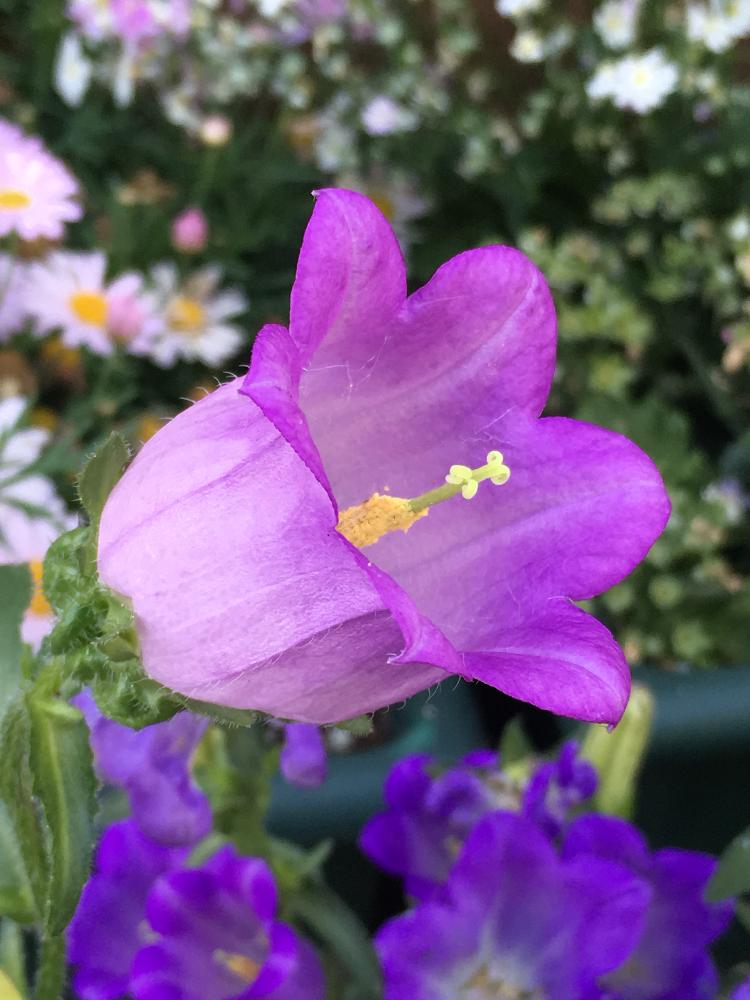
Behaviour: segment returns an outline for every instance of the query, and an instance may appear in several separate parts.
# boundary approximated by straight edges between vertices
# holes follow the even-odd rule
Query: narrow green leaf
[[[37,918],[44,912],[48,864],[43,818],[35,800],[30,763],[30,722],[24,697],[19,696],[7,709],[0,728],[0,798],[21,854]]]
[[[5,802],[0,798],[0,916],[8,917],[22,924],[34,923],[36,917],[33,891],[15,829]]]
[[[744,893],[750,892],[750,827],[740,834],[732,841],[724,852],[706,890],[706,898],[713,903]]]
[[[78,710],[61,700],[31,696],[28,703],[31,720],[31,761],[35,790],[43,806],[50,833],[50,869],[49,890],[44,925],[51,936],[61,934],[74,913],[82,889],[89,875],[94,837],[95,792],[96,788],[88,730],[82,715]]]
[[[91,457],[84,466],[78,481],[79,496],[92,524],[97,527],[106,500],[113,488],[121,477],[130,457],[129,449],[124,439],[114,431],[106,441]]]
[[[20,928],[12,920],[0,920],[0,967],[17,990],[20,997],[28,996],[28,985],[26,977],[26,965],[23,938]],[[0,997],[3,997],[2,989],[0,989]]]
[[[23,615],[30,602],[32,590],[32,582],[30,573],[26,565],[1,565],[0,570],[0,717],[7,702],[13,698],[18,690],[21,678],[21,662],[22,646],[20,634],[20,628]]]

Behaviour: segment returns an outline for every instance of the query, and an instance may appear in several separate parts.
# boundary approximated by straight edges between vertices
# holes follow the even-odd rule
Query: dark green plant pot
[[[277,775],[274,781],[268,824],[274,834],[304,845],[312,845],[327,837],[342,842],[354,842],[366,820],[383,807],[382,789],[385,778],[395,762],[407,754],[424,753],[449,761],[484,744],[486,740],[469,686],[451,679],[430,694],[424,693],[411,698],[402,708],[392,708],[394,726],[391,740],[381,745],[347,754],[332,755],[329,760],[329,774],[323,785],[315,789],[304,789],[291,786]]]
[[[656,699],[654,730],[638,791],[636,820],[654,846],[671,845],[720,853],[736,834],[750,825],[750,666],[678,673],[642,668],[634,670],[634,680],[648,684]]]

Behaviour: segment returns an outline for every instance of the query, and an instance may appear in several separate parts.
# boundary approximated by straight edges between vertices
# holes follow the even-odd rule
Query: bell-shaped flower
[[[562,417],[540,418],[553,376],[556,339],[555,311],[545,279],[531,262],[512,248],[492,246],[466,252],[444,264],[424,287],[407,298],[403,258],[388,223],[370,200],[346,190],[322,190],[305,235],[292,294],[290,329],[270,324],[259,331],[247,376],[224,385],[174,419],[148,441],[109,498],[101,519],[99,568],[103,582],[132,601],[145,669],[154,679],[190,697],[312,723],[335,722],[394,703],[451,675],[484,681],[513,696],[561,714],[614,723],[627,703],[630,681],[624,656],[607,628],[572,603],[592,597],[621,580],[643,558],[667,520],[669,505],[659,474],[647,456],[619,434]]]

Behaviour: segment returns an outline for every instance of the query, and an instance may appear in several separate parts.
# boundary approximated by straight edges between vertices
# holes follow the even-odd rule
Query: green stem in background
[[[26,978],[25,961],[22,933],[18,925],[9,919],[1,919],[0,924],[0,968],[17,989],[20,996],[26,998],[29,994]]]
[[[66,952],[64,935],[43,938],[40,943],[40,958],[34,993],[34,1000],[61,1000],[66,983]]]
[[[355,915],[335,893],[322,883],[315,882],[297,892],[289,901],[290,915],[304,923],[336,959],[338,964],[349,974],[354,989],[346,995],[361,1000],[379,1000],[382,996],[382,984],[380,968],[368,934]]]

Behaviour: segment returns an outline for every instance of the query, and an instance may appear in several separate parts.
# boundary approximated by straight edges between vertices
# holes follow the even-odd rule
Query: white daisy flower
[[[34,592],[22,626],[22,638],[36,648],[55,620],[52,611],[41,590],[42,563],[49,545],[64,531],[72,527],[75,520],[67,511],[50,480],[32,470],[48,440],[48,432],[41,428],[23,428],[23,417],[27,408],[27,401],[19,397],[10,397],[0,401],[0,564],[28,563],[34,582]]]
[[[539,62],[545,57],[545,45],[544,40],[538,32],[531,30],[524,30],[516,33],[510,48],[511,55],[518,61],[524,63],[534,63]]]
[[[69,31],[63,38],[57,53],[54,72],[55,88],[67,104],[74,107],[80,105],[88,89],[93,70],[93,64],[84,53],[78,34]]]
[[[618,107],[644,114],[660,106],[676,86],[679,76],[677,68],[667,60],[661,50],[653,49],[644,54],[627,56],[615,62],[606,62],[599,66],[596,72],[586,85],[587,94],[593,99],[610,98]]]
[[[141,294],[142,278],[134,273],[127,273],[107,284],[105,277],[107,262],[102,252],[77,253],[60,251],[52,254],[44,261],[30,266],[26,276],[27,307],[39,335],[58,329],[62,331],[62,342],[69,347],[86,346],[96,354],[110,354],[118,342],[129,348],[130,342],[137,337],[140,343],[154,331],[154,317],[149,310],[149,300]]]
[[[607,0],[596,12],[594,16],[594,27],[604,44],[612,49],[623,49],[632,44],[635,39],[639,6],[638,0]]]
[[[495,7],[500,15],[510,17],[521,17],[536,12],[542,8],[544,0],[496,0]]]
[[[369,135],[376,136],[388,135],[399,132],[410,131],[417,127],[418,119],[414,113],[386,95],[379,95],[372,98],[363,108],[361,114],[361,120],[363,128]]]
[[[730,3],[689,6],[687,12],[687,33],[690,40],[701,43],[712,52],[719,53],[726,51],[750,30],[750,0],[735,0]]]
[[[227,321],[246,311],[248,303],[244,295],[236,289],[218,290],[223,271],[217,266],[206,267],[194,273],[186,282],[182,283],[175,264],[164,263],[154,267],[150,273],[151,297],[158,320],[158,329],[155,336],[135,339],[132,345],[133,352],[147,355],[164,368],[171,366],[179,359],[198,360],[211,367],[218,367],[238,350],[245,339],[244,331]]]

